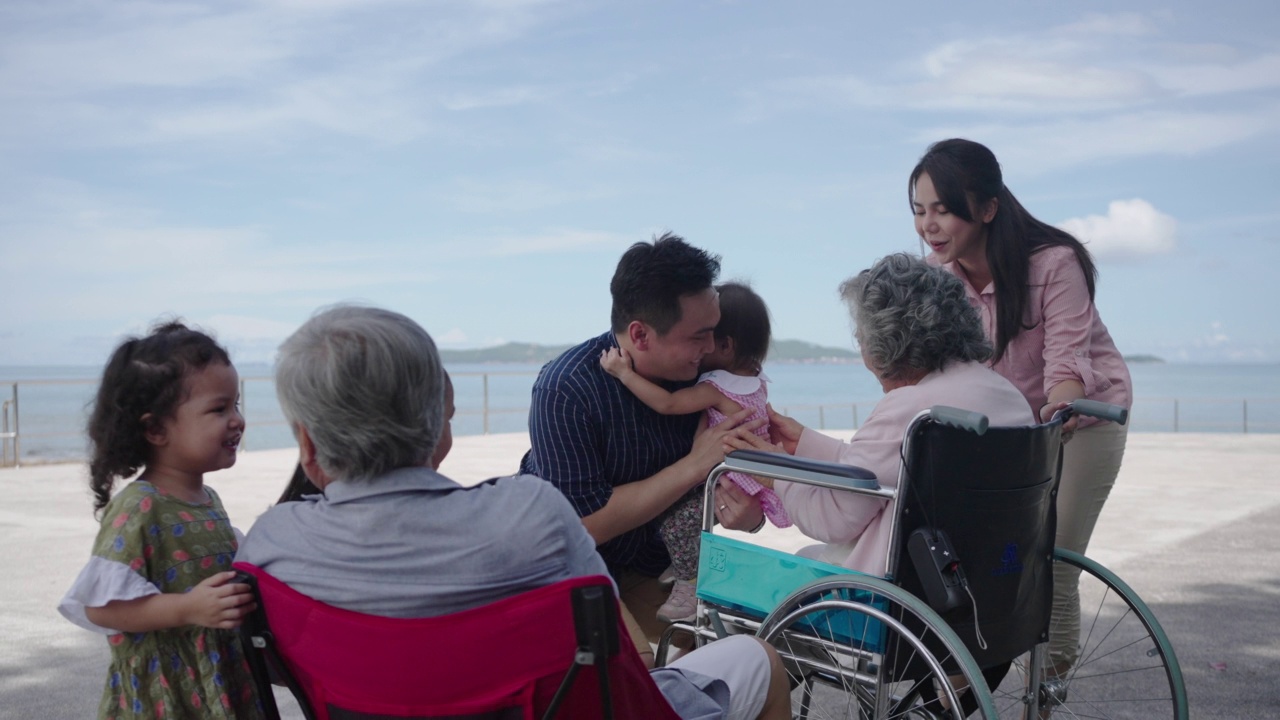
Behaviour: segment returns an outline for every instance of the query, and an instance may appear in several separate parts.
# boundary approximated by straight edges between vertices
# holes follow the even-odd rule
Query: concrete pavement
[[[1131,434],[1122,471],[1095,533],[1089,555],[1115,570],[1149,603],[1174,643],[1186,675],[1193,717],[1241,719],[1278,717],[1280,686],[1275,677],[1280,657],[1280,481],[1280,435],[1178,434]],[[93,718],[103,684],[108,655],[104,639],[73,626],[58,615],[54,607],[86,559],[96,531],[84,465],[66,464],[0,470],[0,486],[6,498],[0,515],[0,718]],[[289,450],[244,452],[235,467],[206,478],[221,496],[234,522],[244,530],[275,500],[292,471],[295,453]],[[524,434],[458,437],[442,472],[466,484],[514,471],[529,442]],[[779,549],[792,550],[809,541],[771,527],[756,538]]]

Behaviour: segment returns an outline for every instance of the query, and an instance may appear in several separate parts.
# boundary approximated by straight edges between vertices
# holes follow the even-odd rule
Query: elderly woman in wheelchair
[[[895,485],[904,433],[913,416],[938,404],[984,413],[993,425],[1030,425],[1035,421],[1026,399],[1010,382],[982,364],[993,354],[975,310],[970,306],[961,285],[912,256],[901,254],[887,257],[842,284],[840,291],[855,324],[855,337],[866,365],[876,376],[886,394],[851,441],[843,442],[801,426],[795,419],[770,412],[771,438],[791,455],[866,468],[888,489]],[[777,492],[799,528],[809,537],[828,543],[817,558],[868,574],[887,575],[891,513],[887,499],[809,485],[764,479]],[[740,442],[741,447],[763,447]]]
[[[974,713],[982,717],[1046,717],[1052,712],[1071,713],[1063,678],[1047,677],[1041,642],[1047,637],[1052,589],[1054,498],[1060,460],[1061,424],[1071,412],[1108,413],[1111,407],[1081,401],[1052,422],[1038,427],[1022,393],[982,363],[992,355],[977,314],[956,278],[910,255],[888,256],[841,285],[865,364],[878,378],[886,393],[851,441],[840,442],[771,411],[771,443],[747,434],[731,440],[733,452],[708,480],[699,586],[700,611],[694,624],[676,626],[707,638],[731,632],[753,632],[778,648],[797,688],[794,711],[801,717],[944,717]],[[1094,647],[1111,665],[1136,653],[1145,675],[1138,688],[1083,685],[1080,713],[1092,717],[1185,717],[1185,694],[1171,648],[1145,606],[1116,577],[1082,557],[1066,553],[1057,557],[1102,580],[1100,616],[1120,618],[1106,627],[1121,630],[1120,648]],[[720,477],[728,471],[749,472],[776,491],[799,530],[824,544],[790,555],[712,533],[716,518],[728,529],[752,529],[761,517],[754,500]],[[1019,670],[1000,685],[1011,664]],[[1104,673],[1134,673],[1108,666]]]

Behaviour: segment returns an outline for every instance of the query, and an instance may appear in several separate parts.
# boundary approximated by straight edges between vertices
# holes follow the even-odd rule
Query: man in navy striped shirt
[[[533,387],[529,426],[532,447],[522,460],[520,472],[540,476],[560,488],[582,519],[617,582],[624,602],[649,636],[655,638],[662,628],[654,615],[667,596],[656,579],[670,562],[658,532],[659,516],[683,496],[701,485],[712,468],[723,459],[723,438],[751,413],[746,409],[714,428],[699,433],[701,414],[664,416],[647,407],[599,366],[601,352],[619,346],[629,353],[638,374],[671,390],[690,386],[697,378],[702,357],[714,349],[713,332],[721,314],[714,286],[720,267],[719,258],[688,244],[678,236],[668,232],[650,243],[636,243],[621,257],[611,283],[612,307],[610,331],[570,349],[544,367]]]

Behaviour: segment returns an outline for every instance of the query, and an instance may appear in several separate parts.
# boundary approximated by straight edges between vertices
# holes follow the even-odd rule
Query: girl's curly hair
[[[128,339],[115,350],[108,361],[93,404],[87,428],[90,445],[90,486],[93,492],[95,512],[101,511],[108,503],[115,482],[118,478],[129,477],[147,462],[151,450],[145,433],[160,427],[164,420],[172,416],[183,398],[185,377],[215,361],[230,364],[229,354],[208,335],[188,328],[178,320],[159,324],[145,337]]]

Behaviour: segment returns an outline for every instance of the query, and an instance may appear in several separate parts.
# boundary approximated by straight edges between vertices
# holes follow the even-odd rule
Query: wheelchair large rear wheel
[[[1185,684],[1172,646],[1150,609],[1121,579],[1101,565],[1077,553],[1059,549],[1055,551],[1055,561],[1080,569],[1080,654],[1075,664],[1061,679],[1044,679],[1036,694],[1041,709],[1028,711],[1033,699],[1026,689],[1028,655],[1015,662],[1015,669],[994,693],[1001,719],[1048,717],[1063,720],[1072,718],[1154,720],[1186,720],[1188,712]]]
[[[912,718],[916,719],[954,717],[948,708],[977,709],[973,717],[996,718],[995,708],[979,668],[954,631],[923,602],[895,585],[874,577],[848,575],[816,581],[792,593],[761,622],[757,635],[774,646],[782,656],[793,686],[793,717],[829,720]]]

